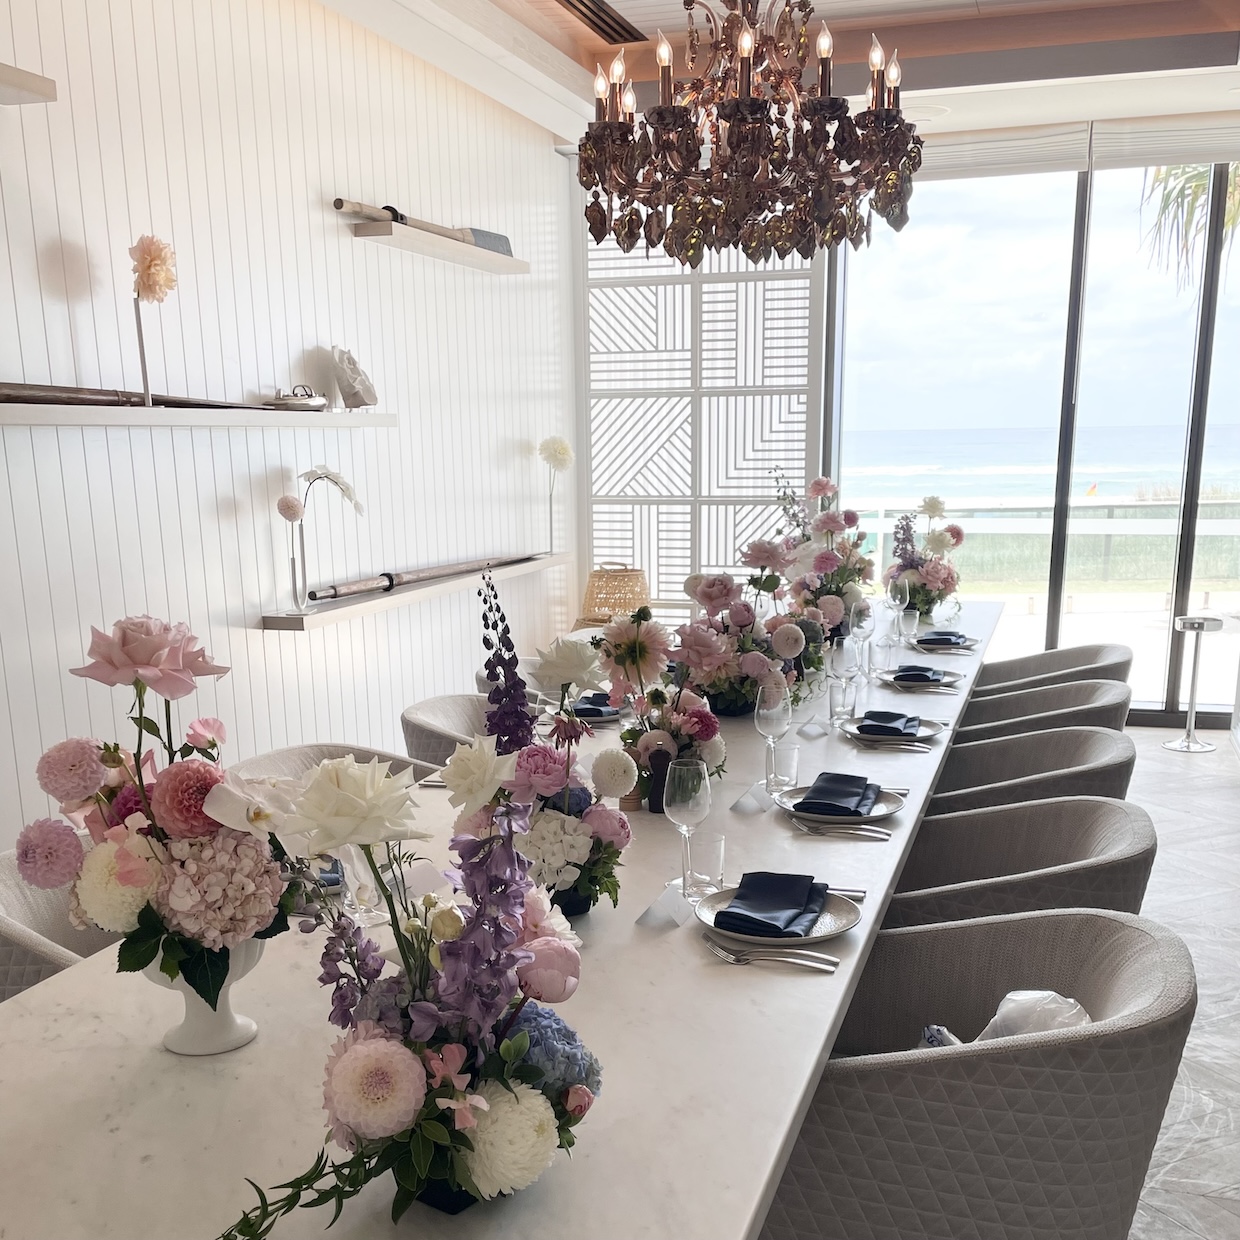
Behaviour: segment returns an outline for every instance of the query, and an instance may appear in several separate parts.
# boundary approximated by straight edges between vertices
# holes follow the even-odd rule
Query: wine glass
[[[849,615],[849,636],[857,643],[861,675],[867,680],[871,679],[869,665],[872,661],[870,643],[875,631],[875,617],[873,608],[868,600],[860,600],[852,606]]]
[[[888,583],[884,600],[885,605],[891,613],[891,626],[888,634],[881,643],[888,648],[900,646],[899,625],[901,614],[908,608],[910,596],[908,581],[898,574]]]
[[[829,716],[834,725],[850,717],[856,701],[856,688],[853,682],[861,669],[858,645],[852,637],[840,637],[830,641],[826,654],[826,667],[831,679],[829,695]]]
[[[707,818],[711,807],[711,793],[707,768],[703,761],[696,759],[675,759],[668,765],[663,800],[665,815],[676,824],[682,835],[682,892],[686,900],[695,904],[712,889],[708,882],[698,882],[692,865],[691,838],[697,826]]]
[[[754,714],[755,727],[766,739],[768,748],[773,749],[777,741],[783,738],[791,727],[793,719],[793,709],[789,687],[778,673],[774,673],[771,677],[760,683]]]

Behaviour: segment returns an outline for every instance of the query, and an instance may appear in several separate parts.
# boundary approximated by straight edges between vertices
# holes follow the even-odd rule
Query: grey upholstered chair
[[[1183,943],[1167,929],[1128,914],[1090,910],[1056,910],[880,932],[834,1047],[844,1056],[827,1062],[761,1233],[763,1240],[1120,1240],[1127,1237],[1197,1002],[1193,964]],[[1046,988],[1079,1001],[1093,1019],[1089,1025],[972,1043],[1008,991]],[[967,1044],[914,1050],[926,1023],[942,1023]]]
[[[1099,797],[1067,797],[1019,803],[924,818],[882,924],[886,927],[917,925],[1052,908],[1096,908],[1139,913],[1157,847],[1157,838],[1149,814],[1129,802]]]
[[[118,941],[121,936],[96,929],[78,931],[68,917],[69,887],[47,890],[31,887],[18,875],[15,851],[0,853],[0,1000],[8,998]]]
[[[243,778],[257,779],[296,778],[327,759],[351,756],[364,763],[374,758],[390,763],[392,773],[412,768],[416,780],[435,773],[437,768],[427,763],[416,761],[406,756],[347,744],[307,744],[274,751],[247,759],[228,768]]]
[[[1123,681],[1099,679],[1078,681],[974,698],[966,708],[955,742],[964,743],[1069,726],[1096,726],[1123,731],[1131,699],[1131,690]]]
[[[538,695],[549,696],[554,694],[558,703],[560,686],[549,687],[542,685],[537,678],[536,671],[542,660],[536,656],[518,656],[518,674],[526,684],[531,696]],[[479,694],[488,695],[494,686],[487,678],[485,666],[476,671],[475,676],[476,687]]]
[[[409,757],[439,768],[444,766],[458,745],[470,743],[475,735],[485,734],[487,702],[485,695],[460,694],[443,696],[427,699],[405,710],[402,715],[402,725]]]
[[[1109,679],[1127,681],[1132,659],[1132,649],[1119,644],[1099,644],[1058,649],[1013,659],[984,663],[979,673],[974,689],[974,697],[1013,692],[1049,685],[1088,679]]]
[[[932,815],[1052,797],[1092,795],[1122,799],[1126,794],[1135,760],[1135,746],[1128,736],[1102,728],[1077,727],[1056,729],[951,746],[927,812]]]

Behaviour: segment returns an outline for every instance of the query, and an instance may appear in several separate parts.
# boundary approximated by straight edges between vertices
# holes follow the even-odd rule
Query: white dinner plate
[[[960,683],[963,678],[963,674],[946,669],[942,673],[942,681],[926,682],[928,684],[939,684],[947,686],[954,686]],[[894,669],[878,671],[877,676],[880,681],[887,684],[892,684],[895,673]],[[914,688],[919,687],[922,682],[907,682],[909,687]]]
[[[980,644],[980,639],[974,638],[967,638],[964,643],[952,645],[924,645],[915,639],[910,639],[910,645],[921,653],[933,654],[956,651],[961,652],[973,652]]]
[[[824,941],[842,934],[856,926],[862,918],[861,909],[851,900],[831,892],[811,933],[799,938],[770,938],[730,932],[714,926],[715,914],[728,905],[736,894],[737,888],[726,888],[702,898],[695,907],[696,916],[718,936],[739,944],[770,946],[795,947]]]
[[[944,729],[944,725],[935,721],[923,719],[915,736],[879,736],[869,735],[860,731],[860,726],[866,722],[863,716],[845,720],[840,726],[843,733],[869,744],[898,744],[913,741],[926,741],[939,735]]]
[[[904,807],[905,802],[903,797],[891,791],[882,790],[869,814],[862,816],[833,816],[810,813],[795,809],[796,803],[803,799],[811,789],[808,785],[773,793],[773,799],[778,806],[794,817],[810,823],[852,826],[860,826],[892,816]]]

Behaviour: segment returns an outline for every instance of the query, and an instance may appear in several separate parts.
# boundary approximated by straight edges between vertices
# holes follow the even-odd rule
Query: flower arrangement
[[[710,575],[693,574],[684,583],[685,594],[704,609],[705,615],[677,628],[680,644],[671,656],[678,668],[668,679],[705,695],[713,711],[722,715],[741,715],[753,710],[761,684],[775,674],[785,679],[798,702],[809,673],[822,669],[823,626],[811,617],[778,612],[761,623],[754,605],[744,599],[742,588],[729,573]]]
[[[899,575],[909,582],[910,604],[923,616],[929,616],[933,609],[953,594],[959,588],[959,573],[948,557],[950,552],[962,545],[965,535],[960,525],[951,522],[940,527],[935,524],[947,515],[943,500],[936,496],[927,496],[915,514],[909,512],[898,519],[895,526],[893,548],[895,560],[885,571],[883,579],[886,584]],[[927,520],[927,528],[919,546],[916,535],[916,515],[924,515]]]
[[[36,772],[41,789],[60,803],[61,818],[42,818],[25,827],[17,842],[17,867],[23,880],[45,890],[71,885],[70,917],[81,929],[93,925],[124,936],[117,955],[119,972],[140,971],[159,958],[161,971],[173,981],[179,976],[214,1009],[229,970],[229,951],[250,938],[266,939],[288,929],[288,914],[305,903],[305,882],[270,831],[270,812],[237,813],[218,761],[226,727],[213,717],[194,720],[182,741],[177,741],[172,704],[193,692],[198,677],[221,677],[230,670],[213,662],[187,627],[140,615],[116,622],[109,634],[93,628],[88,664],[71,673],[112,686],[133,687],[136,742],[132,751],[92,738],[71,738],[52,746],[39,760]],[[162,720],[147,712],[151,694],[163,699]],[[143,748],[146,738],[152,738],[162,753]]]
[[[330,1139],[349,1155],[340,1162],[321,1152],[307,1172],[279,1186],[280,1195],[265,1193],[221,1240],[252,1240],[270,1235],[278,1220],[299,1207],[333,1203],[337,1212],[370,1181],[391,1171],[395,1186],[391,1215],[395,1222],[417,1200],[454,1214],[474,1202],[526,1189],[551,1164],[558,1148],[572,1148],[576,1123],[588,1112],[601,1088],[601,1068],[570,1027],[544,1004],[562,1003],[576,991],[580,974],[579,940],[531,880],[519,845],[528,827],[529,807],[513,802],[501,782],[516,773],[516,755],[495,755],[494,738],[479,738],[472,746],[460,746],[443,774],[463,817],[451,846],[459,858],[456,899],[410,893],[403,881],[406,858],[399,843],[387,842],[387,869],[374,856],[379,841],[360,844],[391,913],[399,964],[392,966],[360,929],[344,915],[333,919],[323,955],[320,982],[332,988],[331,1022],[345,1031],[327,1058],[323,1094]]]

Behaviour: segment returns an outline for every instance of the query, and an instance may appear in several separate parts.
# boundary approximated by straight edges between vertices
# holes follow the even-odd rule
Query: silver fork
[[[758,962],[790,963],[828,974],[835,972],[839,962],[836,958],[796,949],[736,949],[724,946],[716,940],[704,934],[703,939],[710,951],[722,960],[734,965],[747,965]]]
[[[883,842],[891,839],[891,830],[872,825],[859,825],[855,826],[824,824],[819,824],[793,815],[794,823],[806,833],[817,836],[846,836]]]
[[[921,753],[928,753],[932,750],[928,744],[918,741],[874,740],[845,733],[853,743],[864,750]]]
[[[960,691],[956,688],[936,683],[913,682],[909,683],[903,683],[889,680],[888,685],[900,692],[925,693],[932,693],[957,695]]]

